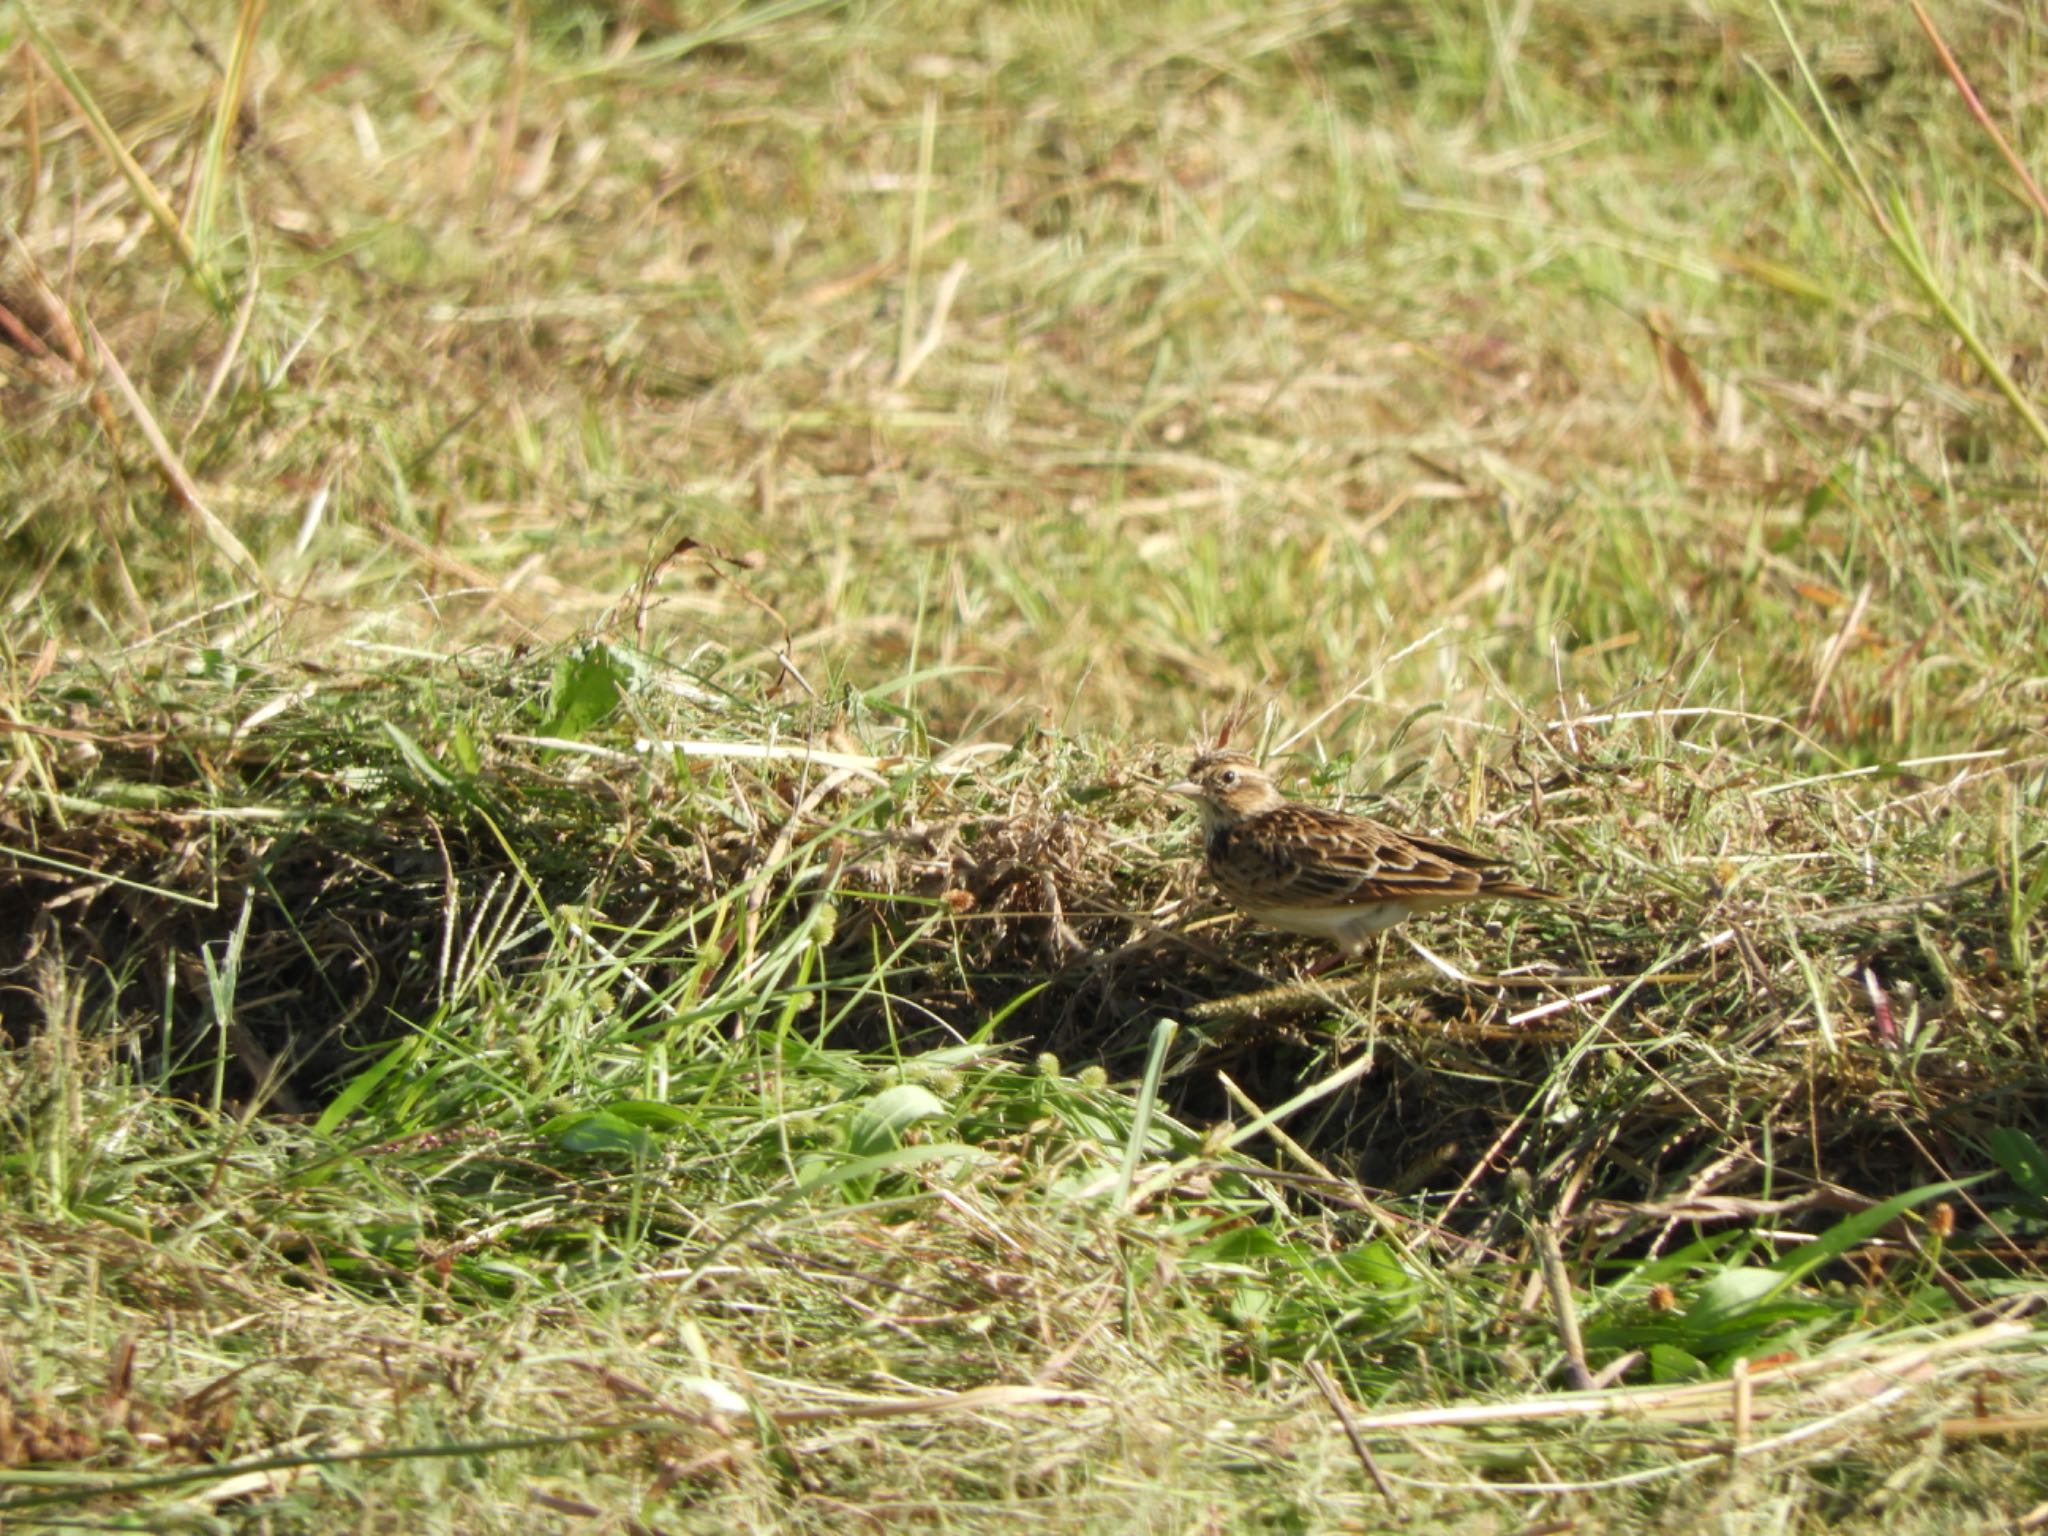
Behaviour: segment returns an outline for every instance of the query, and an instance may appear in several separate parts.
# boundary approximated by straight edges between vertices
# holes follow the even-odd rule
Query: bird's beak
[[[1181,781],[1161,787],[1160,793],[1194,799],[1200,799],[1202,792],[1196,782],[1190,779]]]

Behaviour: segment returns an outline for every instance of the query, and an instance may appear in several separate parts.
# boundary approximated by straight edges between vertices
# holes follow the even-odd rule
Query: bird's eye
[[[1234,786],[1239,778],[1236,770],[1226,769],[1219,776],[1218,782],[1220,786],[1227,789]]]

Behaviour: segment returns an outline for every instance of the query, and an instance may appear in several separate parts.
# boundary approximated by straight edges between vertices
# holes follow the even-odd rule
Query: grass
[[[1419,1],[1245,9],[772,4],[706,18],[671,7],[0,8],[0,186],[13,236],[0,260],[0,919],[24,937],[0,997],[0,1516],[13,1528],[360,1530],[1461,1530],[2033,1528],[2048,1505],[2043,1332],[2048,625],[2038,413],[2042,218],[1908,10],[1613,0],[1580,9]],[[1496,847],[1571,903],[1432,921],[1417,936],[1477,980],[1457,985],[1394,940],[1375,965],[1306,981],[1304,947],[1215,910],[1152,783],[1225,730],[1288,765],[1301,792]],[[2045,33],[1988,3],[1934,19],[2022,164]]]

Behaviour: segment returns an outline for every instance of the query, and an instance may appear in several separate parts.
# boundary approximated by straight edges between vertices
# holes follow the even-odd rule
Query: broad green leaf
[[[1189,1263],[1236,1264],[1279,1256],[1288,1250],[1264,1226],[1246,1225],[1230,1230],[1191,1249],[1187,1256]]]
[[[2034,1138],[2016,1128],[2000,1127],[1992,1130],[1987,1137],[1990,1152],[2018,1190],[2022,1207],[2034,1216],[2048,1216],[2048,1155]]]
[[[1234,1290],[1229,1308],[1232,1319],[1241,1324],[1256,1323],[1269,1317],[1274,1310],[1275,1300],[1272,1290],[1267,1287],[1248,1283],[1240,1285]]]
[[[1690,1352],[1673,1345],[1661,1343],[1652,1345],[1646,1350],[1654,1381],[1659,1384],[1670,1384],[1710,1379],[1713,1374],[1705,1364]]]
[[[848,1134],[848,1148],[855,1156],[870,1156],[900,1145],[903,1133],[911,1126],[923,1120],[945,1117],[947,1107],[934,1093],[918,1084],[900,1083],[882,1091],[862,1105],[854,1115]]]
[[[539,1128],[539,1134],[564,1151],[581,1154],[609,1154],[624,1153],[642,1157],[654,1150],[654,1140],[645,1129],[608,1110],[589,1110],[555,1117]]]
[[[610,1113],[635,1125],[657,1130],[680,1130],[693,1128],[701,1125],[701,1117],[688,1109],[662,1101],[633,1099],[616,1100],[606,1107]]]
[[[1702,1332],[1724,1327],[1740,1318],[1787,1283],[1787,1277],[1777,1270],[1735,1266],[1722,1271],[1705,1283],[1683,1316],[1692,1329]]]
[[[618,706],[625,678],[608,650],[599,646],[577,657],[564,659],[557,667],[551,697],[550,716],[541,728],[541,734],[573,741],[609,715]]]
[[[804,1193],[872,1178],[881,1173],[938,1161],[973,1160],[985,1156],[975,1149],[960,1143],[938,1143],[896,1149],[833,1166],[822,1158],[812,1160],[798,1171],[798,1189]]]
[[[1342,1268],[1353,1279],[1380,1289],[1393,1290],[1405,1289],[1415,1284],[1415,1278],[1393,1245],[1383,1239],[1376,1239],[1341,1255]]]

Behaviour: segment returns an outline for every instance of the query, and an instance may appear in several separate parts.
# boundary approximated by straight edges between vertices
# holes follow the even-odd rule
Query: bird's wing
[[[1212,850],[1211,869],[1218,884],[1233,901],[1255,907],[1342,907],[1437,897],[1454,899],[1478,893],[1483,885],[1480,870],[1448,857],[1450,845],[1424,845],[1370,820],[1310,806],[1287,805],[1249,817],[1217,836],[1222,846]]]
[[[1413,849],[1475,873],[1479,878],[1478,893],[1485,897],[1503,897],[1542,901],[1564,901],[1560,894],[1519,881],[1506,862],[1451,843],[1415,834],[1398,834],[1400,840]]]

